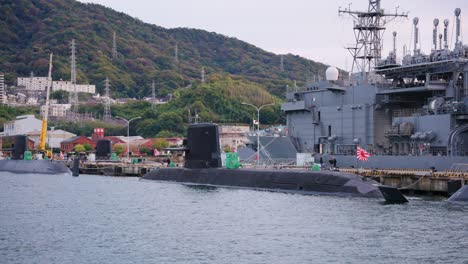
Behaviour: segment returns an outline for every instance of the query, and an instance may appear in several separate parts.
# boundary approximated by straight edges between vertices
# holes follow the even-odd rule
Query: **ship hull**
[[[143,176],[143,179],[183,183],[185,184],[214,186],[244,188],[284,192],[304,194],[324,194],[342,196],[353,196],[375,198],[381,198],[383,197],[379,189],[370,182],[363,181],[359,175],[327,171],[315,172],[307,171],[269,170],[245,169],[236,169],[236,170],[221,168],[198,169],[178,168],[162,168],[150,172]]]
[[[71,174],[70,170],[65,164],[57,162],[45,160],[0,160],[0,172],[5,172],[18,173],[25,174],[23,173],[46,174]]]

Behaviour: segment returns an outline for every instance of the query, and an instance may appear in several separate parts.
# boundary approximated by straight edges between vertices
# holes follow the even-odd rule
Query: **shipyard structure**
[[[349,49],[354,59],[353,64],[354,73],[348,78],[340,78],[337,68],[329,68],[326,73],[326,80],[309,84],[305,87],[288,90],[286,95],[287,101],[281,105],[287,120],[288,134],[299,152],[308,152],[326,158],[333,154],[340,166],[378,168],[412,168],[445,170],[458,163],[468,163],[468,47],[461,42],[461,11],[458,7],[454,12],[455,24],[455,43],[449,49],[448,38],[448,30],[449,20],[444,20],[439,34],[439,20],[435,18],[433,26],[433,49],[428,55],[420,51],[418,18],[413,19],[413,32],[414,48],[411,53],[405,50],[403,58],[398,60],[396,53],[397,32],[393,32],[393,50],[386,59],[381,57],[382,35],[389,17],[407,16],[404,14],[386,14],[380,6],[380,1],[370,0],[368,11],[359,12],[346,9],[339,12],[351,16],[355,19],[354,28],[357,44]],[[355,156],[358,145],[371,153],[370,161],[358,164]]]

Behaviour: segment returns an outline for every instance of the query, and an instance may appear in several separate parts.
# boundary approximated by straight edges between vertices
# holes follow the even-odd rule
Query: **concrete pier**
[[[399,188],[402,191],[408,193],[437,194],[447,195],[448,191],[448,183],[454,181],[459,181],[463,185],[468,184],[468,172],[452,171],[435,172],[430,170],[400,169],[377,170],[369,169],[340,169],[340,171],[354,173],[377,180],[382,184]]]
[[[461,185],[468,184],[468,172],[450,171],[435,172],[430,170],[406,169],[386,169],[382,170],[366,169],[343,168],[338,171],[358,174],[362,176],[376,180],[382,184],[398,188],[405,193],[436,194],[447,195],[449,191],[449,182],[459,181]],[[159,163],[131,163],[111,162],[100,161],[102,162],[85,162],[80,165],[80,174],[88,174],[114,176],[120,176],[141,177],[152,170],[165,167],[165,164]],[[287,169],[306,170],[311,170],[307,167],[288,167]],[[271,169],[279,169],[273,167]],[[286,169],[286,167],[281,168]]]
[[[126,176],[141,177],[148,172],[163,165],[161,164],[157,164],[135,163],[137,164],[129,163],[103,162],[87,162],[80,164],[80,174],[92,174],[96,175],[119,176]]]

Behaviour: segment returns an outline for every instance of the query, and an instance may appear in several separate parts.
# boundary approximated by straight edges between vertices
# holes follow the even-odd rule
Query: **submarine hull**
[[[353,196],[375,198],[383,198],[382,194],[378,188],[369,182],[363,181],[360,176],[352,174],[329,171],[320,171],[318,172],[308,171],[245,169],[205,168],[205,169],[181,168],[163,168],[151,171],[144,175],[142,179],[175,182],[188,184],[218,186],[258,189],[305,194],[325,194],[343,196]]]
[[[70,169],[63,163],[46,160],[0,160],[0,171],[15,173],[28,173],[49,174],[71,174]]]
[[[468,185],[465,185],[461,187],[456,193],[449,197],[448,201],[451,202],[459,202],[468,203]]]

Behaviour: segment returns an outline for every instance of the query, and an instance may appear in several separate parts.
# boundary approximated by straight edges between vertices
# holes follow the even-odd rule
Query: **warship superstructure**
[[[355,19],[354,26],[356,45],[349,49],[354,59],[353,66],[354,73],[348,79],[340,78],[337,68],[330,67],[326,73],[326,80],[311,83],[302,88],[288,89],[286,96],[287,100],[281,106],[286,115],[288,134],[299,152],[308,152],[324,157],[332,155],[337,159],[339,166],[362,166],[370,168],[412,168],[445,170],[458,163],[468,163],[468,47],[461,42],[461,11],[458,7],[454,12],[455,24],[455,35],[453,47],[449,47],[448,34],[449,20],[443,20],[443,29],[439,33],[439,20],[435,19],[433,25],[432,51],[426,55],[420,50],[419,35],[419,19],[414,17],[412,35],[414,47],[411,53],[404,49],[404,56],[400,61],[397,57],[396,46],[397,33],[393,32],[393,49],[386,59],[381,56],[382,38],[386,23],[394,18],[408,16],[403,13],[386,14],[380,6],[381,0],[369,0],[369,7],[367,11],[362,12],[345,9],[338,12],[350,15]],[[368,162],[358,164],[355,155],[357,146],[365,148],[371,155]]]

